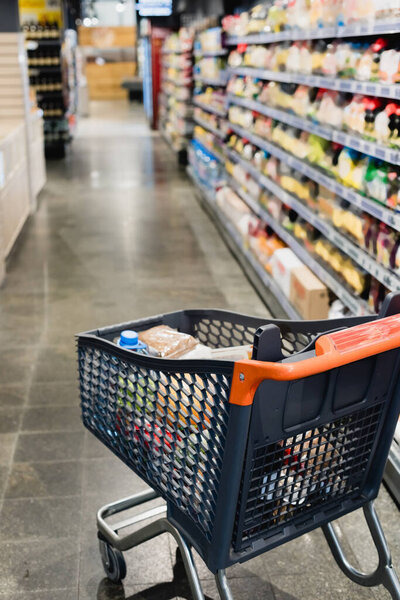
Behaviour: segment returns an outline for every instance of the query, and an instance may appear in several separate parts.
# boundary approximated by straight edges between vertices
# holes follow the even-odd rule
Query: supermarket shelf
[[[192,85],[192,79],[187,79],[183,81],[181,81],[173,79],[167,77],[163,77],[161,82],[165,82],[173,84],[178,87],[188,87]]]
[[[216,108],[206,104],[198,101],[194,95],[193,102],[193,104],[198,107],[201,108],[207,112],[209,112],[221,117],[226,117],[227,111],[222,111]]]
[[[56,66],[50,65],[43,65],[41,66],[30,66],[28,69],[28,74],[29,76],[38,74],[41,72],[45,73],[43,74],[60,73],[61,71],[61,67],[60,65]]]
[[[164,87],[161,93],[168,98],[173,98],[178,102],[187,104],[191,104],[191,98],[186,98],[188,99],[181,100],[176,97],[174,92],[171,93],[167,91]]]
[[[335,78],[297,73],[281,72],[255,68],[251,67],[241,67],[233,68],[229,67],[228,72],[232,75],[237,75],[250,76],[265,80],[302,84],[313,87],[318,87],[335,90],[395,99],[400,99],[400,84],[395,84],[389,85],[377,83],[363,82],[354,80]]]
[[[61,45],[62,41],[60,37],[52,39],[42,39],[26,38],[26,42],[30,43],[32,42],[42,46],[48,46]]]
[[[271,276],[265,270],[249,250],[244,248],[240,236],[219,209],[215,202],[214,196],[196,177],[189,166],[187,170],[189,176],[200,192],[203,205],[219,230],[225,242],[236,258],[264,301],[271,310],[275,316],[282,316],[283,310],[289,318],[297,320],[302,318],[300,316]]]
[[[214,134],[215,136],[222,140],[226,139],[226,134],[225,134],[219,129],[215,128],[202,119],[195,116],[194,115],[193,120],[200,126]]]
[[[330,27],[322,27],[310,29],[303,29],[297,28],[275,33],[271,32],[267,33],[252,34],[243,36],[226,36],[225,45],[232,46],[242,44],[260,44],[271,43],[281,41],[288,41],[319,39],[337,38],[389,34],[399,33],[400,27],[400,21],[392,19],[387,21],[383,20],[372,25],[368,24],[355,24],[346,26]]]
[[[64,96],[64,91],[62,90],[48,91],[37,91],[36,89],[36,96],[38,99],[41,98],[52,98],[56,99]]]
[[[400,165],[400,152],[376,143],[370,142],[362,139],[361,137],[336,130],[331,127],[314,123],[308,119],[299,117],[286,111],[270,107],[257,101],[230,94],[227,97],[229,103],[244,107],[292,126],[309,132],[317,135],[323,138],[357,150],[366,154],[393,164]]]
[[[200,75],[196,74],[193,75],[194,80],[202,83],[206,85],[218,87],[225,87],[227,83],[227,77],[226,72],[219,78],[214,79],[212,78],[207,78]]]
[[[213,57],[224,56],[228,53],[227,49],[224,48],[222,49],[211,51],[197,51],[199,50],[194,51],[194,55],[196,58],[209,57]]]
[[[260,185],[268,190],[275,196],[285,204],[294,210],[303,218],[317,229],[332,243],[351,258],[358,264],[392,291],[400,291],[400,278],[391,271],[378,263],[375,259],[340,232],[328,222],[317,214],[312,211],[297,198],[287,192],[269,178],[260,173],[255,166],[243,159],[235,152],[231,150],[227,150],[227,156],[242,166]]]
[[[250,132],[239,126],[229,123],[230,129],[257,146],[268,152],[309,178],[324,186],[331,191],[356,206],[399,231],[400,231],[400,213],[397,213],[392,210],[381,205],[372,199],[362,195],[355,190],[345,185],[338,182],[317,167],[313,167],[277,146]]]
[[[185,143],[181,146],[177,146],[163,129],[161,129],[161,134],[164,140],[172,149],[175,153],[179,153],[185,151],[186,151],[186,140]]]
[[[271,216],[269,212],[241,188],[240,184],[230,177],[230,186],[241,198],[247,205],[260,219],[271,227],[275,232],[293,251],[305,265],[309,267],[313,272],[329,289],[333,291],[340,300],[357,316],[371,314],[368,304],[349,291],[316,260],[310,255],[301,243],[295,238],[277,221]]]
[[[166,49],[162,49],[162,54],[166,55],[175,54],[179,54],[177,55],[192,53],[192,48],[188,49],[184,49],[186,50],[180,49],[170,50]]]

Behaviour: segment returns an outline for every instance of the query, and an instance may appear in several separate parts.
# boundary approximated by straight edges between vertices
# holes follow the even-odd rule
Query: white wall
[[[95,8],[99,22],[96,26],[131,26],[136,24],[136,12],[134,9],[134,0],[127,0],[125,11],[121,13],[116,11],[116,6],[119,0],[112,1],[108,0],[97,0],[95,4]]]

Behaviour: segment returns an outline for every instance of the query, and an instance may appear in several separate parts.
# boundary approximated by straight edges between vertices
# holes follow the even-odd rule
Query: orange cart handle
[[[315,343],[316,356],[302,361],[290,363],[278,363],[249,360],[235,362],[229,402],[236,405],[247,406],[253,403],[254,395],[258,387],[264,380],[289,381],[300,379],[314,375],[400,347],[400,314],[392,316],[363,324],[330,334],[321,336]]]

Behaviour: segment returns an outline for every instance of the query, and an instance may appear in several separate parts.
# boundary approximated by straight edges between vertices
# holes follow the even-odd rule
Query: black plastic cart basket
[[[123,552],[166,531],[172,534],[178,543],[195,600],[205,600],[190,551],[194,547],[214,574],[222,600],[232,599],[224,569],[249,559],[321,526],[338,565],[348,577],[362,586],[384,585],[395,599],[400,600],[400,586],[374,506],[399,413],[400,399],[400,296],[387,297],[381,316],[307,322],[269,320],[218,310],[185,310],[88,332],[78,336],[79,367],[82,415],[85,426],[149,485],[149,490],[99,509],[97,518],[101,555],[108,578],[117,582],[127,575]],[[211,347],[253,344],[253,360],[235,361],[158,359],[120,348],[114,341],[124,329],[144,330],[162,323],[192,335]],[[347,561],[330,522],[362,506],[379,556],[379,565],[373,574],[358,573]],[[161,496],[166,504],[111,526],[106,518]],[[138,530],[124,535],[120,533],[124,528],[151,519]]]

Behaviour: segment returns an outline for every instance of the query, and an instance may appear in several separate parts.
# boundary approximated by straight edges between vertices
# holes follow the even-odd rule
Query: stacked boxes
[[[45,177],[43,139],[43,123],[40,113],[32,111],[29,96],[26,56],[22,33],[0,33],[0,283],[4,276],[4,262],[34,205],[36,195],[44,183]]]

